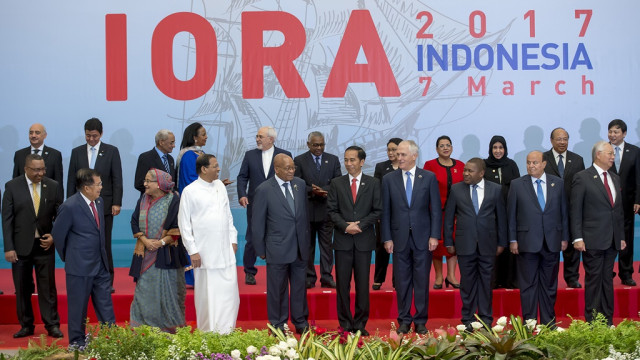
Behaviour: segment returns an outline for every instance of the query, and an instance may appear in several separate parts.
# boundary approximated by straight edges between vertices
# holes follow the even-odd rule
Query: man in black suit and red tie
[[[332,180],[328,194],[327,207],[335,228],[334,230],[333,247],[335,251],[336,267],[338,319],[341,327],[348,331],[355,332],[360,331],[363,336],[369,336],[366,326],[369,315],[369,278],[372,252],[376,245],[375,225],[382,212],[382,204],[379,179],[362,174],[362,170],[366,157],[365,151],[357,146],[349,146],[344,153],[344,162],[348,175],[338,177]],[[352,274],[354,279],[356,296],[355,305],[355,315],[350,312],[350,292]]]
[[[557,290],[559,266],[559,252],[567,248],[569,237],[569,227],[567,203],[562,179],[553,175],[545,173],[544,169],[548,166],[541,152],[533,151],[527,155],[527,170],[528,174],[511,182],[508,199],[510,252],[517,255],[518,277],[523,319],[537,319],[539,310],[541,323],[549,325],[555,322],[555,306]]]
[[[613,324],[614,301],[613,280],[612,275],[615,259],[619,251],[626,248],[624,226],[623,201],[620,189],[620,178],[610,169],[614,165],[615,153],[611,145],[603,140],[594,145],[592,152],[593,165],[575,175],[572,188],[570,224],[574,248],[582,253],[585,272],[585,317],[587,321],[593,321],[595,311],[601,313],[607,318],[609,325]]]
[[[444,243],[449,253],[457,254],[461,277],[460,288],[462,303],[462,323],[471,329],[470,324],[475,321],[475,314],[487,324],[491,324],[493,320],[492,313],[492,293],[491,278],[496,256],[502,253],[507,243],[507,218],[502,190],[499,184],[484,180],[485,162],[479,158],[472,158],[464,166],[464,182],[452,185],[445,209],[444,234],[445,238]]]
[[[611,171],[615,173],[620,177],[622,200],[622,207],[624,215],[624,219],[625,239],[627,243],[627,247],[619,252],[618,265],[618,275],[623,285],[630,286],[636,286],[636,282],[632,279],[633,269],[634,235],[634,228],[635,216],[640,209],[640,147],[624,142],[627,132],[627,126],[625,122],[619,119],[615,119],[610,122],[608,126],[608,139],[613,148],[615,156],[613,165]]]
[[[145,192],[144,181],[146,174],[150,169],[154,168],[162,170],[168,173],[172,176],[172,179],[176,179],[176,174],[175,163],[171,153],[175,147],[175,135],[168,130],[164,129],[157,132],[155,139],[156,146],[152,149],[141,154],[138,158],[134,180],[134,187],[143,194]]]
[[[57,307],[57,293],[55,281],[55,252],[51,232],[58,208],[62,202],[62,193],[57,182],[44,176],[46,170],[43,157],[35,154],[27,154],[23,174],[6,183],[2,207],[2,213],[5,259],[12,264],[12,272],[16,295],[16,309],[21,328],[13,337],[18,338],[34,335],[34,317],[31,300],[34,291],[33,276],[34,268],[41,317],[49,336],[59,338],[63,336],[60,330],[60,320]]]
[[[308,205],[310,228],[310,243],[309,261],[307,265],[307,277],[306,284],[307,288],[313,288],[317,279],[314,262],[315,258],[316,238],[317,236],[320,253],[320,281],[322,287],[335,288],[336,284],[332,277],[333,259],[333,252],[331,248],[331,238],[333,231],[333,225],[327,211],[327,195],[331,179],[341,176],[340,163],[337,156],[325,152],[325,140],[322,133],[315,131],[309,134],[307,142],[308,151],[294,158],[296,169],[295,176],[305,180],[308,197]]]
[[[103,186],[101,194],[104,205],[105,236],[107,256],[109,260],[109,271],[111,278],[111,291],[114,292],[113,285],[113,279],[114,273],[111,241],[113,224],[113,217],[120,213],[122,203],[123,189],[121,158],[118,150],[115,146],[100,142],[103,131],[102,122],[96,118],[91,118],[85,122],[84,129],[87,143],[79,146],[72,150],[69,167],[67,187],[67,199],[77,192],[76,185],[76,174],[79,169],[88,168],[96,170],[101,176]]]
[[[41,124],[35,123],[29,129],[29,136],[30,146],[19,150],[15,152],[14,159],[13,178],[20,176],[25,174],[25,159],[28,154],[35,154],[40,155],[44,159],[46,170],[45,176],[50,179],[55,180],[59,185],[59,189],[64,195],[63,188],[63,169],[61,153],[57,150],[43,144],[47,136],[46,128]]]
[[[545,173],[559,177],[564,180],[564,188],[567,201],[567,209],[570,209],[570,196],[573,178],[576,173],[585,169],[583,157],[568,150],[569,138],[568,132],[564,129],[560,127],[552,130],[550,137],[552,148],[543,154],[546,165],[544,171]],[[580,252],[575,251],[572,245],[562,251],[563,257],[563,276],[568,287],[573,288],[582,288],[581,284],[579,280],[580,256]],[[569,231],[569,239],[571,239],[570,229]]]
[[[441,235],[442,215],[438,185],[435,176],[432,172],[415,167],[419,149],[414,141],[408,140],[400,143],[396,152],[400,170],[387,174],[382,181],[383,214],[381,221],[382,237],[386,251],[393,255],[393,270],[396,281],[399,326],[397,330],[399,334],[409,333],[411,323],[415,324],[415,333],[427,334],[426,324],[428,317],[428,290],[432,253],[437,247]],[[411,315],[412,301],[415,305],[415,314]]]

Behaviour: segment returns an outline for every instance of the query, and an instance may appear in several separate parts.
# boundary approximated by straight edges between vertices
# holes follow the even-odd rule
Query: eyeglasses
[[[153,183],[157,182],[157,180],[153,181],[155,180],[148,180],[146,179],[142,182],[145,183]]]
[[[294,165],[293,167],[289,166],[287,167],[283,167],[282,169],[286,171],[295,171],[296,169],[296,168]]]
[[[103,186],[103,182],[98,182],[100,183],[96,183],[89,185],[86,186],[92,186],[101,187]]]
[[[28,169],[32,171],[37,173],[40,172],[46,172],[46,167],[42,168],[38,168],[26,167]]]

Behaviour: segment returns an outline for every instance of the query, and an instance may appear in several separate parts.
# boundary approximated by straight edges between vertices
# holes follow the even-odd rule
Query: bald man
[[[36,123],[29,128],[29,138],[30,146],[16,151],[14,157],[14,161],[13,178],[21,176],[25,174],[25,159],[28,154],[35,154],[39,155],[44,159],[46,170],[45,176],[56,181],[59,185],[59,189],[64,195],[63,186],[63,170],[61,153],[55,149],[44,145],[44,141],[48,135],[46,129],[42,124]]]

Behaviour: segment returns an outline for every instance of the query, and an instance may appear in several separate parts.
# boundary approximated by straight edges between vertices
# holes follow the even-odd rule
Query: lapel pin
[[[422,175],[418,175],[418,178],[422,178]]]
[[[491,171],[495,173],[497,171],[494,169]]]
[[[293,184],[295,185],[293,186],[295,191],[298,191],[298,187],[297,184]]]
[[[554,187],[555,185],[555,183],[551,183],[551,186]]]
[[[46,188],[48,186],[46,184],[42,184],[42,187]]]
[[[391,168],[388,167],[384,170],[387,171]]]
[[[566,161],[570,163],[572,161],[569,159]]]
[[[103,156],[103,153],[101,152],[97,155],[102,156]]]
[[[454,169],[454,173],[457,173],[457,169]]]
[[[366,184],[362,182],[361,181],[361,186],[364,186]]]
[[[597,179],[598,177],[598,175],[594,175],[594,177],[592,178]]]
[[[44,152],[45,155],[48,155],[48,152]]]
[[[325,164],[328,164],[328,160],[325,160]]]

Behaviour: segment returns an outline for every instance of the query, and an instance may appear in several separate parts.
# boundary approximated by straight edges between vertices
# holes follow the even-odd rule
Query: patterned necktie
[[[352,180],[351,187],[351,191],[354,204],[355,204],[357,195],[357,179],[355,178],[353,179]]]
[[[545,200],[543,190],[541,183],[542,181],[541,179],[537,179],[536,181],[537,187],[537,198],[540,206],[543,211],[545,208]]]
[[[479,210],[479,202],[477,190],[478,185],[476,184],[472,186],[472,203],[476,214],[478,214]]]
[[[612,207],[614,206],[614,202],[611,190],[609,186],[607,176],[607,172],[603,172],[604,182],[604,186],[606,190],[608,197]]]
[[[284,186],[285,190],[285,196],[288,203],[292,212],[295,214],[295,207],[294,200],[289,190],[289,184],[290,183],[286,182],[281,186]]]
[[[100,227],[100,223],[96,207],[95,208],[95,203],[92,201],[90,204],[91,209],[93,213],[96,223],[98,227],[99,229]]]
[[[35,211],[36,216],[37,216],[39,211],[40,197],[37,190],[37,185],[36,183],[32,183],[33,189],[33,203]]]
[[[170,174],[171,174],[167,154],[164,154],[162,157],[162,161],[166,172]]]
[[[558,155],[559,160],[557,165],[559,174],[561,178],[564,178],[564,173],[565,169],[563,161],[563,155]]]
[[[96,158],[96,151],[95,147],[91,147],[91,157],[89,167],[94,170]]]
[[[406,191],[407,202],[410,207],[411,205],[412,191],[412,187],[411,174],[408,170],[406,173],[407,177],[406,183],[406,187],[405,191]]]
[[[619,174],[620,172],[620,165],[621,161],[620,156],[620,148],[617,146],[615,146],[615,156],[614,160],[616,168],[617,173]]]
[[[33,152],[33,154],[37,154],[35,155],[39,154],[40,150],[38,149],[34,149]]]
[[[319,156],[316,156],[315,159],[316,167],[317,171],[320,171],[321,167],[321,161]]]

